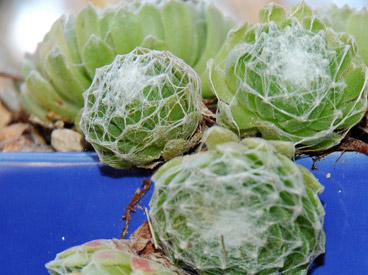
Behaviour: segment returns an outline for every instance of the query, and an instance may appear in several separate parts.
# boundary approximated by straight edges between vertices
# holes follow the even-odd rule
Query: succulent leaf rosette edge
[[[110,7],[100,10],[89,4],[75,16],[63,16],[56,21],[37,48],[34,54],[27,55],[23,63],[23,74],[26,80],[21,89],[21,102],[24,109],[29,113],[44,121],[52,121],[61,120],[72,123],[83,105],[82,93],[90,87],[96,68],[110,64],[114,59],[116,55],[127,54],[137,47],[141,47],[159,50],[169,50],[194,68],[202,77],[206,77],[206,63],[208,59],[215,56],[220,49],[228,31],[233,25],[232,20],[225,17],[214,5],[199,1],[159,0],[152,1],[135,1]],[[215,97],[209,88],[202,92],[205,97]]]
[[[223,59],[211,60],[208,63],[209,78],[212,89],[219,99],[217,120],[220,125],[231,129],[241,135],[252,135],[260,133],[263,138],[293,141],[298,150],[312,151],[328,149],[339,143],[354,125],[362,119],[367,108],[367,68],[357,52],[357,47],[353,37],[344,33],[338,33],[326,26],[313,14],[312,9],[303,2],[293,6],[289,14],[280,6],[271,3],[260,10],[260,23],[254,24],[243,23],[231,29],[224,46]]]
[[[181,59],[177,57],[168,51],[151,50],[139,47],[125,55],[118,55],[111,64],[97,69],[92,85],[83,95],[85,99],[85,104],[80,118],[79,127],[98,154],[102,162],[118,168],[128,168],[132,166],[151,168],[164,160],[168,160],[188,151],[199,143],[202,129],[201,122],[204,116],[211,114],[202,102],[201,91],[201,82],[197,73]]]
[[[102,274],[107,275],[126,274],[179,275],[183,274],[180,270],[175,267],[165,258],[160,255],[151,254],[146,257],[139,256],[132,248],[129,240],[107,239],[101,239],[88,242],[81,245],[75,246],[58,253],[55,259],[46,264],[49,274],[55,275],[78,274]]]
[[[359,54],[363,57],[365,63],[368,64],[368,34],[366,31],[368,27],[368,12],[366,6],[359,10],[349,7],[347,4],[342,7],[339,7],[335,4],[331,4],[324,7],[317,8],[315,12],[325,24],[332,28],[338,32],[345,32],[350,34],[354,36],[356,40],[358,46],[358,50]]]
[[[325,234],[323,229],[324,209],[318,197],[323,188],[314,176],[309,171],[290,160],[296,150],[291,142],[269,141],[258,138],[245,138],[240,142],[236,134],[227,129],[213,126],[204,135],[204,141],[208,149],[199,153],[176,158],[169,161],[159,168],[152,178],[155,184],[155,189],[150,204],[150,213],[153,229],[159,244],[175,264],[192,267],[201,274],[306,274],[311,263],[317,256],[324,252],[325,242]]]

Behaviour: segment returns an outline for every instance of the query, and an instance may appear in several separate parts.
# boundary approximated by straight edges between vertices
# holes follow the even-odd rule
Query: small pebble
[[[327,173],[326,176],[327,179],[331,178],[331,173]]]
[[[54,149],[59,152],[79,152],[84,151],[85,145],[84,137],[82,135],[75,131],[68,129],[57,129],[52,132],[51,137],[51,144]]]

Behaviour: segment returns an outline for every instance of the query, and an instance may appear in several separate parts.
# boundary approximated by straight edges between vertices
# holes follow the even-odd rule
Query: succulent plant
[[[81,245],[70,248],[56,255],[56,259],[46,264],[49,274],[56,275],[72,274],[95,275],[127,275],[131,274],[138,275],[150,274],[161,275],[176,275],[181,274],[179,270],[163,259],[145,258],[135,255],[126,244],[123,240],[112,239],[114,240],[103,239],[91,241]]]
[[[288,15],[280,5],[272,4],[263,7],[260,12],[260,23],[252,25],[244,23],[232,29],[229,33],[222,52],[219,59],[209,61],[208,69],[211,87],[219,99],[217,120],[220,125],[228,127],[241,135],[252,135],[261,133],[263,138],[291,141],[298,145],[297,150],[318,150],[327,149],[339,143],[351,128],[361,120],[367,108],[367,68],[357,51],[357,47],[353,37],[345,33],[337,33],[325,25],[313,15],[313,11],[303,1],[292,8]]]
[[[153,165],[162,158],[166,160],[182,154],[198,143],[200,139],[196,142],[196,134],[202,118],[207,108],[203,105],[200,90],[200,80],[198,75],[189,65],[168,51],[149,50],[144,48],[137,48],[127,55],[118,55],[111,64],[97,69],[92,85],[84,94],[85,102],[79,125],[86,138],[93,146],[103,162],[118,168],[127,168],[133,166],[144,167]]]
[[[368,64],[368,35],[367,31],[368,25],[368,12],[366,8],[362,8],[362,9],[358,11],[346,5],[339,7],[335,4],[332,4],[327,6],[316,9],[316,13],[321,19],[325,24],[331,27],[335,30],[339,32],[345,32],[350,34],[354,36],[356,40],[358,47],[358,52],[363,58],[366,64]]]
[[[228,31],[233,24],[231,20],[225,19],[221,12],[214,6],[200,1],[157,0],[153,1],[138,1],[109,8],[103,11],[97,10],[91,5],[87,5],[76,17],[62,17],[54,23],[51,29],[44,38],[33,55],[28,55],[23,64],[23,71],[26,81],[22,88],[21,100],[24,108],[30,113],[44,120],[52,120],[61,119],[72,123],[83,104],[82,94],[90,85],[95,73],[95,69],[112,62],[117,54],[127,54],[138,46],[160,50],[169,50],[195,69],[198,73],[206,76],[206,61],[215,55],[222,45]],[[207,96],[212,95],[210,89],[202,92]]]
[[[176,158],[164,164],[153,176],[155,188],[150,204],[150,214],[153,228],[159,243],[175,263],[189,266],[195,269],[201,274],[306,274],[310,264],[318,255],[324,252],[325,236],[323,228],[324,209],[317,195],[324,189],[309,171],[293,162],[288,158],[294,155],[295,149],[292,143],[281,141],[267,141],[260,138],[246,138],[239,142],[237,135],[229,130],[215,126],[209,129],[205,134],[204,141],[209,150],[200,153]]]

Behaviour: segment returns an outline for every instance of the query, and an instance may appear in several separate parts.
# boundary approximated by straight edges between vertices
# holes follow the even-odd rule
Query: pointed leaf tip
[[[239,142],[239,138],[238,137],[235,133],[230,130],[221,127],[215,126],[214,126],[207,130],[204,135],[203,140],[203,141],[207,146],[209,150],[214,150],[218,144],[220,144],[230,142]]]
[[[312,8],[303,1],[302,1],[298,3],[291,8],[289,17],[294,17],[300,20],[301,22],[304,18],[308,17],[313,16],[313,12]]]
[[[286,18],[286,12],[284,8],[274,3],[272,3],[267,5],[262,8],[261,9],[259,13],[259,19],[261,23],[267,23],[271,21],[273,21],[278,25],[280,25]]]

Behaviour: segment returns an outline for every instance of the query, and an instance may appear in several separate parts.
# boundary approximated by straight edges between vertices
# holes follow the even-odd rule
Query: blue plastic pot
[[[150,178],[150,172],[145,170],[117,170],[101,165],[95,153],[32,153],[30,154],[0,154],[0,274],[47,274],[44,264],[53,259],[57,253],[65,249],[91,240],[103,238],[119,238],[124,224],[120,219],[126,207],[137,188],[142,187],[141,179]],[[357,275],[368,274],[368,178],[367,173],[368,157],[357,153],[346,153],[338,160],[340,153],[336,152],[315,163],[316,170],[312,170],[313,161],[309,158],[301,159],[297,162],[311,170],[325,187],[325,191],[321,196],[326,211],[325,226],[327,237],[326,254],[318,259],[312,268],[310,273],[314,275]],[[142,208],[133,213],[129,229],[130,234],[147,219]],[[153,191],[152,189],[141,199],[140,206],[147,207]]]

